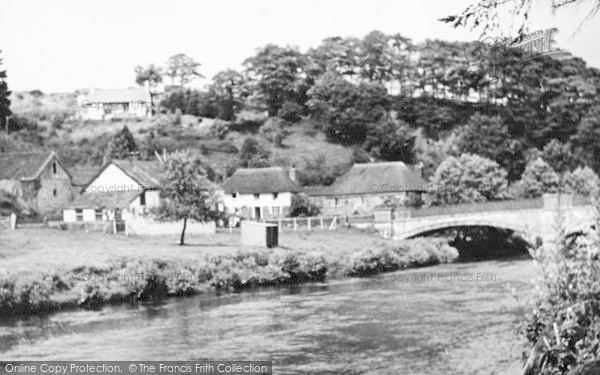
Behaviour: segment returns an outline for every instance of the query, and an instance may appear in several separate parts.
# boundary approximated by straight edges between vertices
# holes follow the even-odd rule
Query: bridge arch
[[[426,233],[438,230],[465,227],[488,227],[512,231],[516,235],[520,237],[531,245],[535,245],[539,239],[543,239],[543,235],[534,229],[522,224],[491,220],[479,219],[463,219],[455,217],[441,219],[432,222],[428,221],[409,229],[399,231],[393,234],[396,239],[409,239],[420,235]]]

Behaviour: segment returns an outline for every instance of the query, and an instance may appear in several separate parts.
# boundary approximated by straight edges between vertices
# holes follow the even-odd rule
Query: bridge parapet
[[[414,218],[432,216],[441,216],[496,211],[510,211],[540,209],[557,209],[558,207],[565,208],[576,206],[589,205],[588,198],[580,195],[562,194],[545,194],[543,197],[539,198],[492,201],[476,203],[426,207],[422,208],[413,208],[399,211],[395,216],[398,218]]]

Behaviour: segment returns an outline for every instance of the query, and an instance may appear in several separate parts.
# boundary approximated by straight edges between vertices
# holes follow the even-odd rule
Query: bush
[[[269,118],[265,123],[260,129],[260,133],[268,140],[276,145],[281,147],[283,141],[290,133],[285,127],[284,121],[279,118]]]
[[[537,249],[533,255],[543,274],[537,282],[533,311],[529,314],[520,331],[533,347],[527,365],[527,373],[544,375],[565,374],[600,374],[600,299],[600,264],[598,260],[600,253],[600,241],[597,236],[592,243],[576,239],[567,239],[559,220],[558,231],[559,239],[558,246]],[[596,210],[600,213],[600,204],[596,201]],[[596,220],[596,229],[600,224],[600,216]]]
[[[600,179],[592,169],[586,166],[587,167],[579,167],[573,171],[565,173],[564,182],[567,192],[577,194],[588,196],[598,196],[600,187]]]
[[[288,102],[283,103],[282,107],[277,111],[277,116],[287,121],[292,122],[297,122],[301,120],[301,116],[304,108],[300,105],[294,102]]]
[[[556,193],[558,190],[559,178],[556,172],[541,158],[537,158],[528,163],[521,177],[520,184],[525,197],[539,197],[546,193]]]
[[[437,205],[481,202],[491,200],[497,200],[507,198],[507,172],[496,162],[474,154],[464,154],[459,157],[448,157],[437,169],[430,183],[434,188],[432,192],[426,196],[426,204],[431,205]]]

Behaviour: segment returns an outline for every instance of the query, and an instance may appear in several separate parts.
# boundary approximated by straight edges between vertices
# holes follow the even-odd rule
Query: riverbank
[[[269,249],[241,246],[238,233],[221,232],[216,235],[189,237],[190,245],[182,247],[175,245],[175,239],[166,237],[126,237],[69,231],[43,230],[1,231],[0,236],[0,313],[5,314],[21,314],[46,312],[75,307],[98,308],[107,303],[117,303],[207,293],[231,292],[265,286],[292,284],[351,276],[362,276],[403,269],[452,262],[458,257],[458,252],[441,239],[419,239],[404,241],[390,241],[368,232],[347,229],[337,231],[282,233],[279,248]]]

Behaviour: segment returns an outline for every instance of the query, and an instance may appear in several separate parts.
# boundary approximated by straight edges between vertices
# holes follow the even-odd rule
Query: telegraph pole
[[[9,120],[13,117],[9,115],[8,114],[5,118],[5,130],[7,137],[9,133]]]

